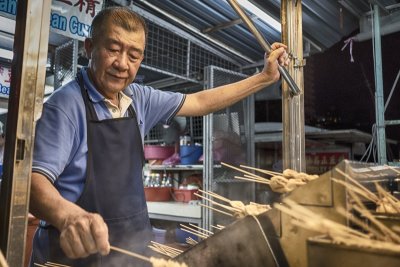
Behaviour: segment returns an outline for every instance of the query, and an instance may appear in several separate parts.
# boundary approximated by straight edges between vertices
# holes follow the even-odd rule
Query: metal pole
[[[373,7],[374,11],[373,13],[374,31],[374,51],[375,79],[375,100],[376,122],[377,134],[376,138],[378,158],[378,164],[387,164],[386,148],[385,125],[384,113],[385,109],[384,105],[383,86],[382,61],[381,35],[380,28],[380,23],[379,6],[375,3]]]
[[[234,0],[228,0],[229,3],[236,12],[241,18],[246,25],[253,34],[263,49],[268,53],[270,52],[271,48],[271,46],[268,41],[264,39],[260,32],[257,29],[250,18],[247,15],[241,8],[239,4]],[[292,95],[298,95],[302,92],[301,91],[286,69],[283,67],[279,65],[279,71],[282,77],[288,84]]]
[[[282,118],[283,128],[282,147],[283,169],[292,169],[298,171],[305,171],[306,165],[305,154],[304,111],[304,94],[290,97],[287,84],[283,82],[282,86],[283,90],[282,103]],[[293,59],[289,65],[288,69],[290,74],[303,92],[304,90],[303,67],[303,60],[302,15],[302,8],[301,1],[297,0],[282,0],[281,5],[282,36],[282,40],[293,52]]]

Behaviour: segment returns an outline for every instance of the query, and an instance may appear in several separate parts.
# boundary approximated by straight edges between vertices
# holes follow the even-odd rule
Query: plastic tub
[[[174,146],[170,146],[152,145],[145,145],[144,147],[144,151],[145,159],[150,160],[154,160],[154,159],[158,160],[162,160],[166,159],[174,154],[175,150]]]
[[[146,201],[154,201],[156,202],[169,201],[171,200],[172,188],[173,187],[146,187],[144,188]]]
[[[197,146],[191,145],[193,146],[180,146],[180,156],[181,164],[186,165],[194,164],[198,162],[203,152],[203,147],[201,146]]]
[[[153,227],[152,230],[154,237],[154,241],[158,243],[165,244],[166,240],[166,234],[167,230],[163,229],[161,229]]]
[[[174,189],[173,192],[174,200],[178,202],[184,202],[186,203],[192,200],[196,200],[199,198],[193,194],[198,192],[198,189]]]

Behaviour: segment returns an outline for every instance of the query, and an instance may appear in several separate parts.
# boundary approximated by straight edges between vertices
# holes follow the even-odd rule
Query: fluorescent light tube
[[[247,0],[237,0],[238,3],[247,10],[258,17],[260,19],[279,32],[281,32],[281,23],[256,6],[249,1]]]

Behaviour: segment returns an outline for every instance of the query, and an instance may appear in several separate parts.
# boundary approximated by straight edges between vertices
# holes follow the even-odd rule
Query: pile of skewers
[[[333,243],[349,246],[365,248],[383,249],[400,253],[400,227],[389,228],[374,218],[374,217],[366,208],[359,208],[357,205],[352,207],[371,221],[371,225],[367,225],[364,221],[358,219],[342,208],[338,210],[339,214],[343,215],[362,229],[362,232],[325,218],[313,212],[307,208],[298,204],[291,200],[287,199],[282,202],[285,204],[275,204],[274,207],[294,218],[291,222],[292,224],[308,230],[314,231],[325,235],[333,241]]]
[[[251,167],[243,165],[240,165],[241,168],[236,167],[225,163],[221,163],[221,165],[228,167],[243,173],[243,176],[236,176],[233,178],[269,185],[272,191],[280,193],[287,193],[292,191],[298,187],[306,184],[310,181],[318,178],[318,175],[310,175],[303,172],[298,172],[294,170],[288,169],[284,170],[282,173]],[[247,170],[251,170],[256,171],[269,176],[268,178],[257,175]]]
[[[129,251],[119,248],[112,246],[111,245],[110,249],[124,254],[141,260],[146,261],[151,263],[153,267],[187,267],[186,263],[181,263],[174,261],[170,259],[164,259],[152,257],[149,258],[145,256]]]
[[[377,193],[372,192],[356,180],[347,174],[336,168],[336,171],[346,178],[348,182],[332,178],[333,181],[346,187],[347,190],[354,200],[354,194],[358,195],[376,204],[376,212],[383,213],[400,214],[400,201],[395,197],[391,194],[383,189],[382,186],[375,182],[376,191]]]
[[[377,193],[376,195],[347,174],[336,168],[335,171],[347,179],[347,181],[332,178],[333,181],[346,187],[350,200],[349,207],[349,211],[341,207],[337,207],[337,212],[359,228],[361,230],[356,230],[349,227],[327,219],[296,203],[289,199],[285,199],[282,204],[275,204],[274,207],[283,212],[293,217],[292,224],[303,228],[324,234],[330,238],[334,243],[357,247],[366,248],[383,249],[400,253],[400,226],[387,226],[376,218],[366,207],[362,202],[361,197],[376,203],[379,209],[388,212],[389,210],[399,212],[399,201],[389,193],[384,190],[380,185],[376,183]],[[359,217],[368,219],[369,223]],[[352,211],[360,215],[356,216]]]
[[[169,259],[168,260],[159,258],[151,257],[150,258],[136,253],[119,248],[114,246],[110,246],[110,249],[129,256],[151,263],[153,267],[186,267],[188,266],[184,263],[180,263]],[[47,262],[43,264],[35,263],[34,262],[34,266],[43,267],[72,267],[72,266],[51,262]]]
[[[240,201],[234,201],[212,192],[208,192],[201,190],[198,191],[203,194],[194,193],[197,196],[205,200],[209,203],[213,205],[213,206],[202,204],[198,204],[200,205],[231,217],[242,218],[248,215],[258,215],[271,209],[270,205],[265,205],[252,202],[246,205]],[[224,210],[217,208],[216,206],[223,208]]]

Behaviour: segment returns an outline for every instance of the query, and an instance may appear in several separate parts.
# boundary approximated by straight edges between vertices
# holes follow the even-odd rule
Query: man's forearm
[[[44,220],[55,226],[59,230],[63,227],[64,220],[67,216],[67,213],[76,212],[80,212],[83,210],[73,203],[63,198],[56,189],[50,182],[46,177],[41,174],[37,173],[32,173],[31,187],[30,200],[30,212],[36,217]]]
[[[273,83],[274,81],[267,82],[259,76],[264,74],[257,74],[241,81],[225,85],[208,90],[201,91],[196,93],[187,95],[184,106],[182,108],[178,113],[179,116],[200,116],[208,114],[232,105],[235,103],[248,96]]]

